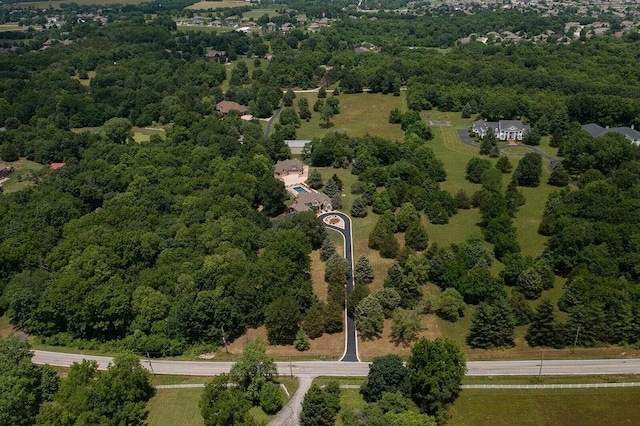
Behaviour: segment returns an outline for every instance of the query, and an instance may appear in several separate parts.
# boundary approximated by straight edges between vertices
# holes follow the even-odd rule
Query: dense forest
[[[312,212],[282,217],[288,196],[282,183],[272,176],[273,163],[291,157],[281,132],[266,138],[258,121],[245,122],[236,113],[221,117],[214,108],[223,99],[244,103],[255,117],[268,117],[283,104],[283,89],[330,86],[346,94],[368,90],[394,96],[406,87],[407,111],[394,111],[389,118],[405,132],[402,140],[332,134],[314,140],[303,156],[312,166],[349,168],[358,179],[351,191],[359,196],[351,213],[356,217],[379,215],[368,246],[397,261],[385,282],[386,292],[403,308],[414,308],[421,299],[420,284],[435,282],[452,301],[440,315],[459,317],[461,303],[479,304],[507,298],[503,283],[518,290],[507,301],[520,326],[532,322],[527,339],[531,345],[565,346],[580,326],[579,344],[632,343],[640,341],[639,232],[640,153],[627,139],[612,134],[594,139],[576,125],[594,122],[604,126],[640,125],[638,42],[632,35],[620,39],[606,35],[567,45],[525,41],[503,45],[453,44],[472,28],[519,30],[526,22],[530,31],[560,28],[571,16],[544,19],[514,12],[479,13],[474,15],[407,17],[379,14],[379,21],[341,19],[325,31],[253,34],[180,31],[167,10],[182,10],[184,1],[153,8],[150,4],[108,8],[109,24],[69,19],[63,27],[35,32],[14,51],[0,55],[0,157],[4,162],[24,158],[44,164],[65,162],[63,169],[37,173],[35,187],[0,195],[0,313],[6,312],[14,325],[51,343],[90,346],[96,341],[152,355],[178,355],[194,344],[218,346],[241,335],[247,327],[273,322],[284,312],[299,320],[340,317],[341,305],[319,303],[311,288],[309,254],[325,242],[325,229]],[[418,113],[434,108],[495,120],[521,118],[552,139],[564,158],[562,167],[574,185],[550,196],[539,232],[550,237],[546,252],[536,259],[521,256],[512,219],[522,202],[518,186],[537,186],[542,162],[534,155],[524,157],[517,166],[517,178],[503,191],[498,166],[483,158],[467,166],[468,179],[483,186],[476,194],[452,194],[439,188],[448,174],[428,144],[434,135]],[[431,224],[445,224],[459,209],[479,208],[483,235],[494,251],[491,255],[475,240],[451,247],[428,246],[428,237],[416,221],[424,211]],[[552,305],[543,302],[537,312],[517,311],[523,299],[537,299],[551,284],[551,271],[569,279],[557,308],[569,313],[567,322],[556,321]],[[132,142],[132,126],[166,126],[166,137],[153,136],[145,143]],[[231,78],[226,82],[228,66],[204,60],[208,49],[225,51],[232,62]],[[381,301],[360,293],[364,308],[354,314],[366,317],[366,305],[382,311]],[[72,39],[68,46],[41,50],[46,38]],[[487,271],[494,257],[506,266],[499,279]],[[359,55],[353,50],[366,40],[380,49]],[[313,334],[341,331],[341,326],[329,321]],[[233,61],[238,58],[256,59],[253,73]],[[292,5],[319,17],[318,4]],[[407,231],[406,249],[400,248],[393,234]],[[269,52],[274,55],[271,61],[259,59]],[[82,128],[103,126],[98,133]],[[326,12],[341,18],[338,8]],[[408,49],[417,46],[449,49]],[[295,22],[294,15],[280,17]]]

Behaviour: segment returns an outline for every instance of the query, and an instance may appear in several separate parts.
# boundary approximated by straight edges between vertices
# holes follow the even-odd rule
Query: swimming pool
[[[297,186],[293,188],[297,193],[308,193],[310,192],[303,187],[301,186]]]

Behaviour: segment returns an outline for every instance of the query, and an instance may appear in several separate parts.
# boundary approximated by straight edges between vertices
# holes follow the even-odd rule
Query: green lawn
[[[157,390],[156,395],[151,399],[147,405],[149,411],[148,422],[148,426],[172,426],[176,425],[187,426],[200,426],[204,424],[198,405],[203,389],[201,388],[197,389],[163,389]]]
[[[312,111],[312,117],[309,122],[303,121],[297,132],[297,139],[309,140],[318,137],[322,137],[329,132],[345,132],[352,136],[363,136],[369,134],[392,140],[401,140],[403,136],[400,126],[388,123],[389,112],[395,108],[406,110],[406,105],[404,92],[399,96],[366,93],[356,94],[338,94],[340,113],[334,116],[332,120],[333,126],[327,129],[320,126],[321,121],[319,113],[312,110],[317,98],[317,93],[296,93],[294,104],[297,110],[298,98],[305,97],[309,100],[309,107]]]
[[[463,390],[458,398],[450,409],[451,418],[446,422],[446,426],[479,425],[505,426],[518,425],[611,425],[636,424],[640,413],[637,401],[640,396],[640,388],[616,389],[551,389],[529,390]],[[341,412],[364,407],[365,403],[357,389],[342,389],[341,394]],[[341,425],[339,412],[336,424]]]
[[[282,15],[274,8],[255,8],[250,11],[243,13],[243,17],[251,19],[252,18],[257,21],[261,17],[266,14],[270,17],[278,16]]]
[[[158,389],[155,396],[148,402],[147,407],[149,411],[148,426],[171,426],[175,425],[186,426],[199,426],[204,424],[198,404],[204,388],[186,388],[184,389]],[[206,383],[211,379],[206,377],[166,376],[155,376],[152,381],[154,385],[165,384],[198,383]],[[249,411],[259,425],[268,423],[273,417],[265,413],[258,407],[254,407]],[[294,394],[298,386],[298,378],[281,377],[277,381],[285,385],[290,395]],[[286,396],[283,391],[283,399],[287,400]]]
[[[480,425],[489,424],[493,426],[510,425],[607,425],[637,424],[640,412],[637,402],[640,397],[640,388],[630,388],[626,389],[593,389],[487,390],[463,390],[451,410],[451,419],[447,422],[447,426]]]

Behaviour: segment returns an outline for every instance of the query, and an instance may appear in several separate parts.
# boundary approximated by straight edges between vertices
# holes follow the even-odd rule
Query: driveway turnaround
[[[351,218],[347,215],[337,211],[320,214],[326,227],[341,234],[344,240],[344,253],[348,263],[347,280],[347,286],[345,294],[345,315],[346,319],[345,336],[345,351],[340,361],[349,362],[359,362],[357,343],[357,332],[354,319],[347,314],[347,296],[353,290],[354,284],[353,269],[354,271],[352,230]],[[332,224],[332,219],[336,219],[337,224]]]

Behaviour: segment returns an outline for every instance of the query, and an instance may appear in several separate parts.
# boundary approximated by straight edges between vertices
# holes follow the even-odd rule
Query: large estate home
[[[323,193],[313,191],[309,192],[298,193],[293,204],[288,209],[289,212],[301,212],[310,210],[315,208],[319,213],[333,210],[332,209],[332,205],[330,197]]]
[[[632,127],[617,127],[611,128],[607,127],[603,127],[597,124],[591,123],[580,126],[585,130],[592,136],[596,138],[608,133],[612,132],[621,134],[631,141],[635,146],[640,146],[640,132],[636,130]]]
[[[289,160],[278,161],[274,166],[274,174],[276,177],[289,175],[294,173],[301,174],[304,172],[304,166],[301,160],[297,159],[287,159]]]
[[[248,112],[248,108],[245,106],[232,101],[225,101],[227,100],[219,102],[216,106],[216,109],[220,114],[225,115],[232,111],[237,111],[241,114],[245,114]]]
[[[501,120],[497,122],[491,122],[484,120],[479,120],[473,123],[472,131],[481,137],[484,137],[489,129],[492,129],[498,140],[506,141],[509,140],[515,140],[520,141],[529,130],[530,126],[524,124],[519,120]]]

